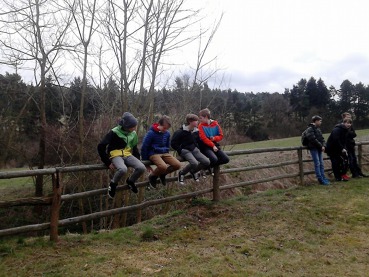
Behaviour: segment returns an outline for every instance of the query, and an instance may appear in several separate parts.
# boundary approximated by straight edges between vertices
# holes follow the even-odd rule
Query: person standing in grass
[[[138,191],[135,183],[138,179],[146,170],[145,165],[141,162],[139,151],[137,147],[138,141],[138,137],[136,132],[137,120],[131,113],[125,111],[118,125],[107,133],[97,147],[99,155],[103,163],[110,169],[116,171],[108,187],[108,195],[111,199],[115,197],[117,184],[127,172],[127,167],[132,167],[134,171],[129,178],[127,178],[126,183],[132,192],[137,193]]]
[[[159,119],[158,123],[154,123],[143,139],[143,143],[141,148],[142,160],[150,160],[156,167],[153,171],[148,167],[148,171],[152,171],[149,175],[149,185],[154,188],[156,188],[156,183],[158,176],[163,186],[166,185],[166,175],[181,168],[181,162],[169,153],[170,145],[170,133],[168,129],[172,126],[171,125],[170,118],[167,116],[163,116]]]
[[[347,137],[347,144],[346,142],[349,167],[350,170],[352,175],[352,178],[356,178],[367,177],[362,171],[358,164],[358,163],[355,151],[355,145],[356,145],[355,141],[356,133],[352,125],[351,126],[348,130]],[[346,112],[342,114],[342,118],[343,120],[346,118],[351,118],[352,120],[351,114],[347,112]]]
[[[197,125],[198,127],[198,116],[194,114],[188,114],[186,117],[186,123],[178,130],[174,133],[171,142],[171,147],[186,161],[189,163],[178,173],[178,183],[184,186],[184,178],[187,173],[190,173],[192,177],[195,181],[199,181],[199,177],[197,173],[202,169],[208,168],[210,164],[210,160],[203,154],[202,154],[197,146],[197,142],[193,133],[198,132]]]
[[[315,173],[317,179],[320,184],[325,185],[329,185],[330,183],[328,179],[326,178],[324,170],[324,165],[323,154],[325,150],[325,140],[322,134],[320,127],[322,123],[322,119],[319,115],[314,115],[311,122],[306,130],[306,137],[308,141],[307,146],[309,150],[313,160]]]
[[[199,112],[199,118],[200,124],[198,125],[199,133],[198,131],[199,137],[199,148],[202,153],[207,157],[208,157],[210,161],[210,165],[209,170],[212,175],[213,173],[213,167],[219,165],[225,164],[229,162],[229,157],[221,149],[219,143],[223,138],[223,133],[222,129],[216,120],[211,119],[211,115],[210,110],[206,108]]]
[[[332,168],[336,181],[348,181],[349,177],[346,175],[348,163],[347,138],[349,129],[350,129],[352,122],[351,118],[345,118],[341,124],[337,124],[332,131],[328,138],[327,143],[326,152],[330,158],[332,164]]]

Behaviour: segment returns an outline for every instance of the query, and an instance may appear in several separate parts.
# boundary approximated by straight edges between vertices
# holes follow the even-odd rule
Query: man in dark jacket
[[[348,160],[347,143],[347,137],[348,131],[351,127],[352,122],[351,118],[345,118],[342,123],[335,126],[330,135],[327,141],[327,147],[326,151],[331,160],[333,172],[335,177],[336,181],[348,181],[349,179],[347,175],[346,175],[348,163],[347,158]]]
[[[194,135],[192,134],[198,132],[197,126],[198,124],[198,116],[194,114],[188,114],[186,117],[186,123],[178,130],[174,133],[171,142],[171,147],[185,160],[189,162],[178,174],[178,180],[179,184],[184,185],[184,177],[189,172],[195,181],[199,181],[198,173],[200,170],[208,168],[210,164],[210,160],[206,156],[200,152]]]
[[[324,185],[328,185],[330,184],[329,180],[325,177],[324,170],[323,152],[325,151],[325,141],[321,131],[319,127],[321,126],[322,122],[322,118],[316,115],[312,117],[312,122],[308,126],[306,130],[306,135],[308,142],[307,146],[310,151],[314,164],[315,173],[318,180],[320,184]]]

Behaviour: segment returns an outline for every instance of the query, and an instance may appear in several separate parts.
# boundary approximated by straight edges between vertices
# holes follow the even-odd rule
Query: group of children
[[[135,184],[138,179],[147,169],[150,173],[148,177],[149,186],[153,188],[157,188],[157,179],[159,179],[162,185],[166,186],[166,175],[175,171],[179,170],[178,177],[178,183],[184,186],[185,175],[189,173],[195,181],[199,181],[199,171],[208,171],[212,176],[214,166],[229,163],[229,158],[220,148],[219,143],[223,138],[223,133],[221,128],[217,121],[211,119],[210,109],[204,109],[199,112],[199,116],[192,114],[188,114],[182,127],[174,133],[171,140],[169,129],[172,125],[169,116],[163,116],[155,123],[150,128],[143,140],[141,150],[141,158],[138,148],[138,137],[136,132],[137,124],[137,119],[129,112],[124,113],[118,125],[108,132],[98,145],[98,153],[103,163],[110,169],[115,171],[108,187],[108,197],[114,198],[118,183],[127,173],[128,167],[134,168],[133,172],[125,181],[132,192],[137,193],[138,190]],[[170,153],[170,148],[173,148],[183,160],[189,163],[181,170],[181,162]],[[150,165],[146,166],[141,162],[146,160],[150,161],[155,166],[154,170]]]
[[[316,177],[319,183],[323,185],[329,185],[330,181],[325,177],[324,169],[323,152],[327,153],[331,161],[333,174],[334,174],[335,181],[348,181],[350,177],[347,174],[349,168],[353,178],[368,177],[361,170],[358,164],[355,152],[355,140],[356,134],[352,125],[352,118],[350,113],[346,112],[342,114],[342,123],[337,124],[332,131],[327,140],[326,143],[320,129],[322,122],[322,118],[319,116],[313,116],[311,122],[306,130],[307,143],[307,147],[310,151],[313,160]]]

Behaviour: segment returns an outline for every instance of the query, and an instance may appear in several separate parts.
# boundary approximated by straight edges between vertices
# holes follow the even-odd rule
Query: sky
[[[217,56],[216,66],[223,70],[217,74],[217,79],[212,81],[212,85],[234,89],[243,92],[276,92],[283,93],[286,88],[290,88],[302,78],[309,79],[313,76],[317,81],[320,77],[328,88],[332,85],[338,88],[344,80],[348,79],[355,84],[359,82],[369,85],[369,0],[363,0],[221,0],[208,0],[204,1],[190,0],[194,6],[199,6],[206,14],[206,20],[211,24],[223,12],[223,18],[208,53],[208,58]]]

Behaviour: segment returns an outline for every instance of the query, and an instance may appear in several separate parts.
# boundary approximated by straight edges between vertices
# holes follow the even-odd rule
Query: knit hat
[[[137,126],[137,120],[131,113],[127,112],[125,112],[122,117],[119,123],[120,127],[121,125],[123,129],[127,130],[136,126]]]

